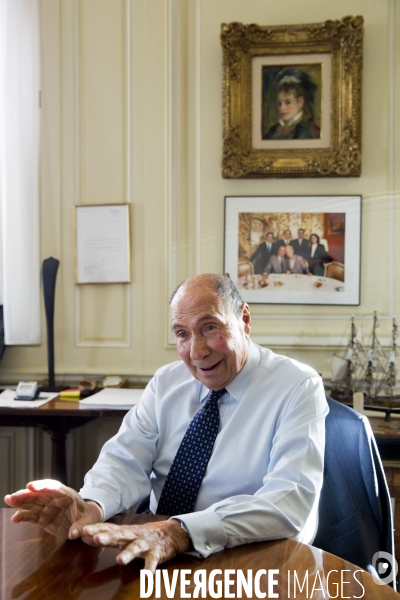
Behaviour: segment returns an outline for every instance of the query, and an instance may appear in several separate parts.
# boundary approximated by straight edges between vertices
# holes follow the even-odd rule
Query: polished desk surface
[[[144,563],[139,559],[126,566],[118,566],[114,560],[119,550],[111,548],[92,548],[79,541],[62,541],[46,533],[37,526],[29,523],[14,524],[9,521],[14,509],[0,509],[1,544],[0,549],[0,584],[1,600],[20,598],[26,600],[77,600],[132,600],[140,597],[140,571]],[[279,569],[279,574],[274,576],[278,581],[278,587],[273,588],[280,598],[311,598],[318,599],[328,597],[327,588],[332,597],[361,597],[371,600],[382,600],[399,597],[388,585],[378,585],[368,573],[359,571],[356,575],[359,582],[355,581],[353,573],[359,568],[335,556],[306,545],[289,540],[277,540],[246,545],[216,553],[205,560],[182,554],[159,568],[168,570],[169,582],[175,569],[191,569],[190,584],[185,590],[192,597],[194,589],[193,572],[199,570],[206,570],[208,575],[213,569],[241,569],[246,577],[248,568],[253,570],[253,578],[259,569]],[[162,518],[145,515],[119,515],[111,521],[119,523],[141,523]],[[295,596],[293,592],[294,570],[301,586],[308,569],[309,593],[304,586],[302,593],[297,586]],[[262,574],[259,588],[268,595],[268,577]],[[180,578],[174,598],[180,598]],[[167,598],[163,583],[160,598]],[[289,597],[288,590],[289,571],[291,584]],[[235,583],[230,589],[231,594],[236,588]],[[217,575],[216,579],[222,579],[223,575]],[[344,583],[341,592],[341,577]],[[311,596],[313,584],[316,588]],[[316,591],[323,586],[324,591]],[[365,589],[364,594],[360,582]]]
[[[109,416],[124,416],[128,410],[113,409],[105,408],[80,408],[77,401],[64,401],[59,398],[55,398],[39,407],[33,408],[29,407],[29,401],[26,410],[20,408],[16,409],[12,408],[0,407],[0,416],[8,415],[25,417],[30,416],[47,418],[48,417],[77,417],[81,418],[88,417],[96,417],[104,415]]]

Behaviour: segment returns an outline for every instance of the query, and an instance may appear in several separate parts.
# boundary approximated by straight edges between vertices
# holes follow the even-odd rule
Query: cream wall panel
[[[56,299],[56,374],[114,374],[151,375],[157,367],[176,358],[176,350],[166,344],[168,328],[166,305],[169,291],[183,278],[200,271],[223,271],[223,199],[225,195],[314,194],[363,194],[361,307],[332,307],[253,305],[255,339],[303,359],[328,376],[331,349],[316,345],[337,343],[351,313],[366,315],[376,308],[384,314],[399,313],[400,283],[394,276],[398,251],[399,210],[400,104],[400,22],[398,1],[392,0],[339,0],[333,4],[315,0],[270,2],[254,0],[41,0],[42,48],[42,95],[41,236],[42,258],[52,255],[61,260]],[[361,178],[333,179],[222,180],[220,171],[222,98],[220,24],[235,20],[275,25],[309,22],[340,18],[347,14],[363,14],[365,21],[363,92],[363,161]],[[74,285],[73,204],[81,202],[131,202],[132,250],[132,286],[89,287],[84,293]],[[45,334],[40,347],[8,348],[0,366],[3,379],[46,372]],[[389,333],[389,321],[383,321],[381,331],[385,336]]]
[[[131,200],[132,254],[132,285],[107,291],[105,286],[90,291],[91,305],[95,306],[102,322],[98,322],[89,308],[83,315],[83,289],[76,292],[76,306],[67,301],[68,323],[73,322],[77,330],[76,345],[69,340],[65,344],[65,362],[69,371],[84,368],[87,374],[105,373],[138,374],[150,374],[162,361],[165,322],[160,303],[164,306],[166,294],[166,255],[167,141],[167,118],[168,106],[166,62],[168,12],[166,3],[149,4],[144,2],[125,2],[125,13],[130,20],[124,26],[132,32],[124,46],[127,54],[125,58],[126,72],[125,90],[127,99],[132,86],[131,104],[120,107],[120,119],[126,114],[126,156],[133,155],[126,173],[127,200]],[[65,128],[76,126],[79,120],[73,112],[65,111]],[[106,21],[104,14],[95,17],[103,21],[103,25],[93,24],[87,26],[101,29]],[[81,27],[79,14],[75,19],[75,31]],[[65,284],[72,291],[70,277],[66,277]],[[80,65],[81,47],[79,47],[76,61]],[[81,170],[84,164],[82,159],[74,170]],[[80,102],[72,99],[72,105],[80,107]],[[114,61],[114,68],[120,68],[119,61]],[[126,307],[131,320],[123,313]],[[65,154],[72,152],[69,144]],[[118,293],[122,293],[120,299],[116,300]],[[67,211],[65,219],[71,219]],[[65,247],[65,255],[71,251]],[[91,136],[92,127],[86,135]],[[70,336],[70,329],[64,335]],[[127,349],[117,349],[118,345]],[[85,331],[88,326],[92,332]]]
[[[113,285],[87,285],[81,286],[77,289],[76,346],[89,346],[104,345],[111,347],[126,347],[130,346],[130,329],[127,325],[130,321],[130,286],[122,284]]]
[[[80,195],[75,200],[80,203],[109,203],[127,200],[127,173],[130,167],[127,163],[129,132],[128,128],[130,107],[126,101],[130,82],[126,67],[129,62],[127,36],[127,4],[125,0],[85,0],[74,5],[75,17],[75,55],[79,58],[75,63],[75,85],[79,94],[79,102],[76,108],[75,125],[79,139],[79,149],[80,163],[74,172],[80,183]],[[130,343],[130,312],[127,308],[130,300],[130,286],[115,285],[107,286],[79,286],[75,293],[76,308],[75,312],[76,346],[117,346],[128,347]]]
[[[125,183],[126,177],[126,135],[127,129],[125,105],[126,87],[126,21],[125,0],[82,0],[77,3],[79,36],[80,131],[81,157],[80,171],[81,175],[80,195],[79,202],[86,203],[122,202],[126,197]]]

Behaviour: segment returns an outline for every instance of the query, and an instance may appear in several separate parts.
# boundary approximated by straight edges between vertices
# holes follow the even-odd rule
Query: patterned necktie
[[[193,512],[199,489],[203,479],[206,468],[212,453],[220,422],[218,401],[226,391],[225,388],[218,391],[211,390],[208,395],[204,406],[196,413],[185,434],[169,471],[158,503],[157,514],[173,516]]]

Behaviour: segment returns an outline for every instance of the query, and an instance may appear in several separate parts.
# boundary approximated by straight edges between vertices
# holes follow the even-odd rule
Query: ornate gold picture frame
[[[313,177],[338,177],[361,176],[361,100],[363,17],[348,16],[340,20],[304,25],[270,27],[237,23],[221,24],[221,42],[223,49],[223,145],[222,174],[224,178]]]

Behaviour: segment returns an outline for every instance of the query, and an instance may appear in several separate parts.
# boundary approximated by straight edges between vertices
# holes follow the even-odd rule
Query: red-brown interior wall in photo
[[[329,249],[329,254],[333,261],[336,261],[344,264],[344,255],[345,233],[345,213],[325,213],[324,216],[325,239],[327,240]]]

